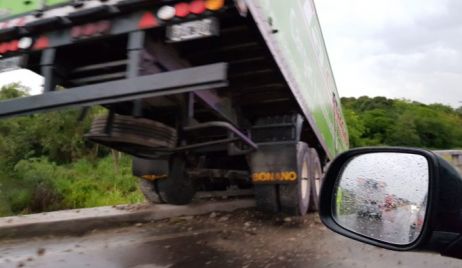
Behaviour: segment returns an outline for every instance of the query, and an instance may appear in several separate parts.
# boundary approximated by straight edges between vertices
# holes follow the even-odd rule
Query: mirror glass
[[[369,153],[357,156],[345,164],[334,189],[333,212],[334,218],[338,224],[349,230],[377,240],[399,245],[405,245],[414,242],[420,235],[425,217],[429,179],[428,161],[424,156],[413,154],[389,152],[381,152],[377,153]]]

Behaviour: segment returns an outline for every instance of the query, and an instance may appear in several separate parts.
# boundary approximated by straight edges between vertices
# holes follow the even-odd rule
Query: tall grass
[[[138,189],[137,180],[131,174],[130,157],[122,156],[116,169],[111,155],[100,159],[95,160],[81,159],[71,164],[65,165],[57,165],[44,157],[18,161],[12,173],[0,173],[0,216],[66,209],[92,207],[125,203],[136,203],[145,200]]]

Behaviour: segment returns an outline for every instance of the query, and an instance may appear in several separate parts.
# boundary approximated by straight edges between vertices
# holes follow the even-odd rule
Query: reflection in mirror
[[[414,154],[387,152],[379,152],[360,155],[352,159],[345,165],[334,190],[333,214],[337,223],[346,229],[374,239],[394,244],[405,245],[414,242],[420,235],[425,217],[429,179],[428,161],[423,156]]]

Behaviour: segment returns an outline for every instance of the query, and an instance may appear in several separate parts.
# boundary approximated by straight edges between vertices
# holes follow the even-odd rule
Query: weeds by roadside
[[[121,158],[118,170],[114,166],[114,161],[110,155],[94,161],[82,159],[68,165],[58,165],[48,160],[44,157],[18,161],[12,174],[0,173],[0,216],[48,211],[64,209],[78,208],[141,202],[145,199],[138,190],[137,181],[131,174],[130,158],[125,155]]]

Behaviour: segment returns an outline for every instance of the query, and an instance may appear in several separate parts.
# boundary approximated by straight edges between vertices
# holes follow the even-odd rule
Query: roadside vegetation
[[[131,163],[129,157],[119,153],[86,141],[82,137],[89,129],[93,117],[104,112],[104,108],[96,108],[91,110],[83,120],[79,121],[81,109],[64,110],[56,112],[43,113],[0,120],[0,216],[23,214],[55,210],[141,202],[145,199],[138,190],[136,179],[131,176]],[[18,85],[11,85],[0,89],[0,100],[18,97],[27,95],[26,90]]]
[[[366,96],[358,98],[342,98],[343,111],[348,125],[351,147],[387,145],[394,146],[402,146],[419,147],[431,149],[450,149],[462,147],[462,107],[454,110],[452,107],[440,104],[432,104],[428,105],[413,101],[397,99],[388,99],[384,97],[379,97],[371,98]]]
[[[96,115],[106,112],[101,108],[92,108],[83,120],[79,120],[81,109],[72,109],[24,116],[0,120],[0,216],[24,214],[56,210],[142,202],[144,198],[139,191],[136,178],[131,175],[131,164],[130,157],[86,141],[82,137],[89,129],[92,120]],[[349,129],[351,147],[383,145],[410,146],[438,149],[462,148],[462,108],[456,109],[440,104],[427,105],[413,101],[388,99],[383,97],[361,97],[359,98],[343,98],[342,102],[345,116]],[[26,96],[28,91],[19,85],[14,84],[0,89],[0,100]]]

